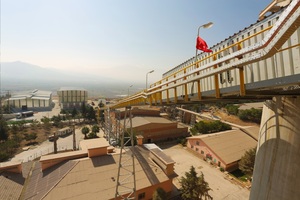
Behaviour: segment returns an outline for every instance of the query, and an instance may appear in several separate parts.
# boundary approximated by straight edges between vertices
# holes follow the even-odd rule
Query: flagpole
[[[213,26],[213,22],[211,22],[201,25],[198,27],[197,38],[199,37],[200,29],[201,27],[206,28],[211,28]],[[197,66],[197,59],[198,49],[196,48],[195,63],[196,68]]]

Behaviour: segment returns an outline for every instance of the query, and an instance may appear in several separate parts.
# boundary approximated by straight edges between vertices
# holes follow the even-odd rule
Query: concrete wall
[[[250,195],[250,200],[264,199],[277,200],[282,200],[299,199],[300,195],[300,172],[299,174],[300,164],[300,98],[299,96],[295,98],[291,97],[279,97],[273,98],[273,101],[266,101],[264,105],[257,150],[252,187]]]

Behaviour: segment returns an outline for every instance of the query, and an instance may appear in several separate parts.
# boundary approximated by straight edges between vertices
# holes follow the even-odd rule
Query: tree
[[[100,129],[98,125],[93,125],[92,128],[92,132],[97,133],[98,133]]]
[[[181,177],[180,182],[179,180],[181,187],[181,197],[185,200],[201,200],[203,196],[206,199],[212,199],[212,198],[208,193],[211,189],[206,181],[205,181],[203,173],[201,171],[201,175],[198,177],[194,167],[192,166],[191,165],[190,171],[185,173],[185,177]]]
[[[96,116],[95,111],[93,107],[89,107],[87,112],[86,117],[88,120],[96,120]]]
[[[239,162],[239,169],[244,173],[250,176],[252,176],[254,168],[255,159],[256,153],[256,147],[251,149],[247,150]]]
[[[73,119],[75,118],[75,117],[78,113],[77,109],[75,108],[74,107],[71,114]]]
[[[1,115],[0,117],[0,141],[4,140],[2,141],[4,141],[8,139],[8,126],[6,122],[2,117]]]
[[[87,110],[85,103],[86,102],[82,102],[81,109],[81,113],[83,118],[85,119],[86,118]]]
[[[87,135],[90,131],[90,129],[86,126],[84,126],[81,130],[82,134],[86,135],[84,137],[84,139],[86,139],[88,138]]]
[[[158,188],[154,191],[152,199],[155,200],[163,200],[167,199],[167,194],[163,189],[159,187],[160,188]]]

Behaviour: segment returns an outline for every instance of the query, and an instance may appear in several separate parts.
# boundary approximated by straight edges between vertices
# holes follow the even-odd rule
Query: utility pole
[[[73,125],[73,151],[77,150],[76,149],[76,140],[75,129],[75,125]]]

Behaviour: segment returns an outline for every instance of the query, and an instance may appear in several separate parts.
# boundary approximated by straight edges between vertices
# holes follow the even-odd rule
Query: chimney
[[[143,144],[143,138],[145,138],[141,135],[137,135],[136,137],[137,141],[137,144],[140,146],[144,145]]]

